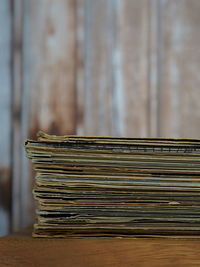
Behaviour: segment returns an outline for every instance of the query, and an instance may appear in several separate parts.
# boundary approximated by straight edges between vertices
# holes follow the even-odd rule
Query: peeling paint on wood
[[[34,137],[39,128],[54,134],[71,134],[75,133],[76,114],[75,105],[75,1],[71,0],[46,0],[42,1],[30,1],[27,11],[29,15],[27,19],[28,26],[25,32],[26,37],[25,45],[28,50],[27,55],[29,64],[29,79],[24,86],[29,87],[30,118],[29,116],[29,135]]]

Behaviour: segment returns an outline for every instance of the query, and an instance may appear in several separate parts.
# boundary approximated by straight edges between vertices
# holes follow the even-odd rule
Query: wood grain
[[[155,0],[148,1],[148,56],[147,54],[148,60],[148,100],[147,104],[148,114],[148,137],[155,137],[159,136],[159,108],[158,110],[159,105],[158,101],[159,97],[159,89],[160,79],[159,72],[160,64],[159,60],[160,50],[159,38],[160,20],[160,15],[159,2]]]
[[[85,48],[84,62],[85,82],[84,104],[83,113],[85,129],[83,133],[92,135],[141,136],[148,136],[148,122],[149,116],[148,111],[148,98],[149,94],[148,89],[148,38],[149,6],[148,1],[85,1],[85,36],[83,44]]]
[[[114,24],[113,19],[113,1],[100,0],[102,1],[94,0],[95,1],[87,0],[85,3],[85,40],[84,45],[85,49],[84,66],[85,86],[84,97],[85,101],[83,114],[84,118],[84,133],[87,135],[113,135],[112,126],[112,91],[113,87],[112,82],[112,59],[113,51],[112,49],[113,41],[112,37]]]
[[[12,22],[11,15],[11,7],[9,1],[4,0],[0,2],[0,24],[4,25],[1,30],[0,47],[0,79],[1,83],[0,94],[0,120],[1,124],[0,143],[0,207],[0,235],[7,233],[10,229],[10,220],[11,206],[10,208],[11,201],[10,197],[11,191],[11,131],[11,115],[12,91],[11,68],[11,52],[10,48],[11,44],[11,26]]]
[[[148,1],[146,0],[139,1],[131,0],[121,1],[120,14],[120,20],[119,39],[121,54],[122,85],[123,83],[122,98],[119,100],[123,102],[122,114],[122,118],[124,126],[123,132],[122,134],[126,136],[135,136],[144,137],[148,135],[148,59],[148,53],[147,55],[148,47]]]
[[[160,58],[160,76],[160,120],[160,136],[198,138],[200,137],[199,130],[200,111],[199,92],[199,87],[200,81],[199,77],[200,59],[200,54],[198,53],[200,42],[200,36],[199,32],[200,18],[199,14],[200,10],[200,2],[196,0],[190,1],[160,1],[161,22],[160,35],[160,47],[161,51]]]
[[[101,239],[67,239],[63,240],[55,239],[52,240],[39,238],[35,239],[31,238],[30,231],[27,231],[0,239],[0,252],[1,250],[0,265],[3,266],[70,266],[76,267],[91,266],[121,266],[168,266],[172,267],[183,266],[200,266],[200,261],[199,257],[200,241],[198,240],[188,240],[152,239],[111,239],[107,238]]]

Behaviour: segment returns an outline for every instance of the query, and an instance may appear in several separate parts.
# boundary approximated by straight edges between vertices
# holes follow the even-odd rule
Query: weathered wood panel
[[[36,132],[40,129],[53,134],[74,134],[76,125],[75,80],[75,0],[53,0],[33,1],[27,0],[25,2],[24,59],[24,93],[26,96],[24,103],[23,131],[30,137],[35,137]],[[22,176],[22,183],[24,184],[23,201],[23,221],[27,224],[30,220],[33,209],[33,204],[31,191],[32,187],[32,179],[33,175],[28,175],[27,169]],[[24,162],[24,170],[28,162]]]
[[[196,0],[186,1],[175,1],[165,0],[160,2],[161,21],[160,30],[160,77],[160,97],[159,101],[160,127],[160,136],[187,137],[200,137],[200,103],[199,99],[200,93],[200,78],[199,74],[200,64],[200,55],[199,51],[200,41],[200,35],[199,31],[200,25],[200,1]]]
[[[11,49],[10,51],[11,43],[11,26],[12,22],[11,17],[11,9],[10,2],[6,0],[2,0],[0,3],[0,23],[1,27],[0,50],[0,79],[1,83],[0,94],[0,121],[1,125],[0,142],[0,236],[9,232],[10,228],[11,196],[11,96],[12,87],[11,74]]]
[[[147,0],[137,1],[93,1],[89,0],[85,2],[85,38],[82,44],[85,48],[84,63],[83,65],[85,78],[85,82],[84,86],[85,90],[84,96],[85,100],[83,109],[84,133],[91,135],[105,135],[144,136],[148,136],[148,120],[149,118],[148,109],[148,41],[149,5]]]

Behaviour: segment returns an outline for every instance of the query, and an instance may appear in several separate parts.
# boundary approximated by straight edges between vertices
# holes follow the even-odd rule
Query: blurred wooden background
[[[0,0],[0,79],[1,83],[0,94],[0,216],[0,235],[26,226],[33,221],[33,202],[31,192],[33,180],[33,173],[27,160],[22,145],[24,139],[28,137],[34,138],[38,129],[54,134],[105,135],[143,137],[159,136],[166,137],[200,137],[200,0],[194,0],[41,0]]]

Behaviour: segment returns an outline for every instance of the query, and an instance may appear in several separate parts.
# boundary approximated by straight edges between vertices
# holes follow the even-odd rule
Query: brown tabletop
[[[5,237],[0,238],[0,267],[5,266],[13,266],[17,267],[24,266],[68,266],[72,267],[91,266],[93,267],[98,266],[161,266],[200,266],[200,240],[186,240],[164,239],[157,238],[151,239],[112,239],[108,238],[100,239],[95,238],[77,239],[54,239],[32,238],[30,229]]]

